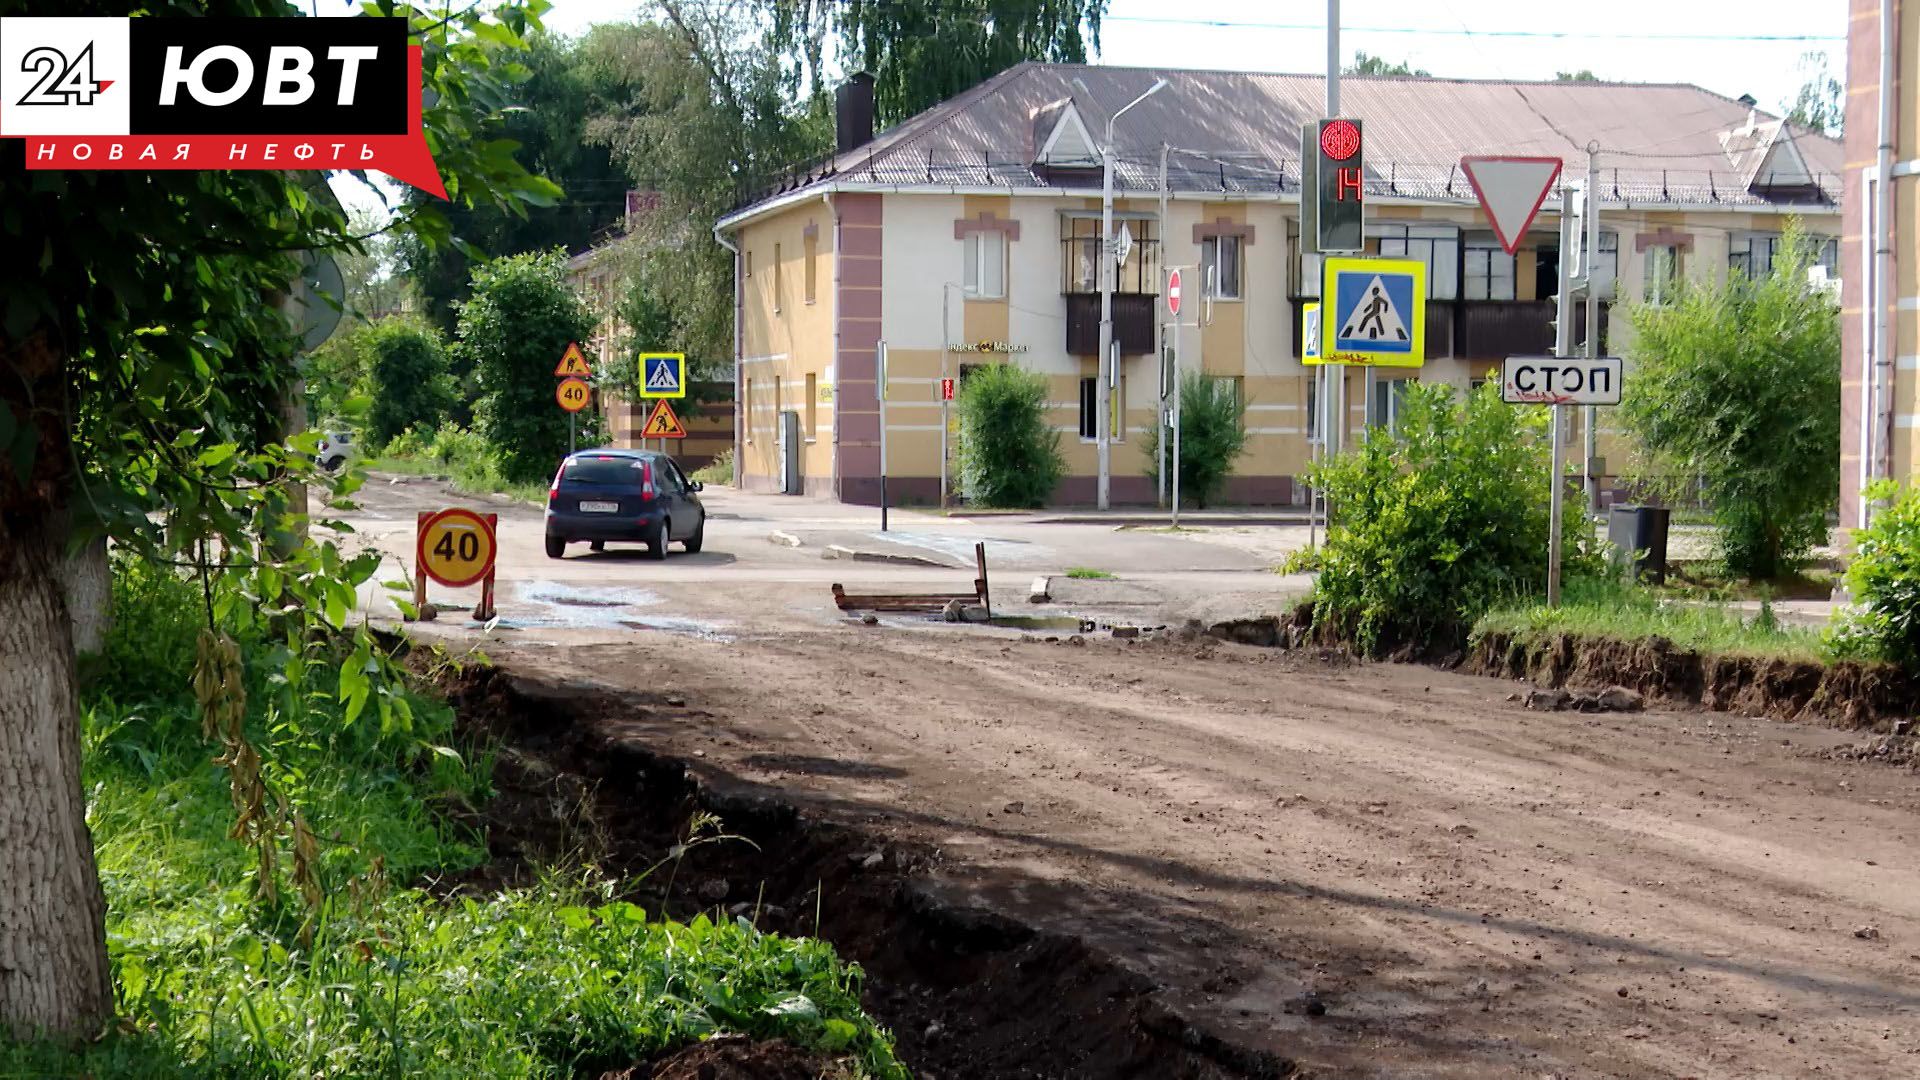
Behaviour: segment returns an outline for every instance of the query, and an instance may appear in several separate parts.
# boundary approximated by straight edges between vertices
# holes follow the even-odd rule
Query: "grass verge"
[[[1682,648],[1713,654],[1751,656],[1823,663],[1833,660],[1822,630],[1779,623],[1766,606],[1750,614],[1712,602],[1663,600],[1644,590],[1605,580],[1577,579],[1568,582],[1558,609],[1538,602],[1497,608],[1481,616],[1472,629],[1476,639],[1490,633],[1505,633],[1525,642],[1561,634],[1631,641],[1656,636],[1664,637]]]
[[[1088,567],[1074,567],[1067,570],[1066,575],[1069,579],[1088,580],[1110,580],[1116,576],[1111,572],[1100,569]]]
[[[487,854],[470,825],[488,790],[488,759],[451,749],[453,714],[443,703],[416,697],[413,733],[400,736],[345,724],[325,687],[282,686],[281,658],[261,641],[243,639],[250,731],[277,789],[295,800],[316,834],[325,901],[309,911],[284,887],[277,903],[259,899],[254,853],[228,836],[234,814],[226,772],[214,765],[187,682],[200,601],[193,584],[143,565],[125,565],[115,579],[115,630],[83,699],[84,784],[108,913],[108,947],[115,975],[117,1020],[102,1037],[78,1047],[0,1039],[0,1077],[235,1078],[334,1076],[432,1078],[592,1076],[722,1031],[783,1040],[837,1057],[850,1076],[905,1080],[890,1038],[859,1007],[863,974],[821,941],[760,933],[745,920],[666,922],[620,899],[620,885],[587,870],[553,871],[536,887],[447,900],[420,884],[481,865]],[[328,703],[298,719],[281,708],[287,693]]]
[[[366,460],[365,465],[370,471],[445,479],[454,489],[464,494],[482,496],[498,493],[526,502],[544,504],[547,492],[547,485],[535,483],[512,483],[500,477],[487,462],[478,464],[444,463],[430,459],[386,455]]]

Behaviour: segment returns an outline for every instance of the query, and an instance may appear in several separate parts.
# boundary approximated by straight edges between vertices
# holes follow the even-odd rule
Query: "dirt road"
[[[1181,1003],[1235,1041],[1268,1049],[1338,1077],[1898,1077],[1920,1075],[1919,787],[1912,772],[1811,756],[1845,740],[1837,733],[1695,713],[1592,716],[1525,712],[1502,683],[1401,666],[1353,666],[1215,643],[1074,644],[852,626],[709,642],[651,633],[628,644],[506,648],[496,658],[556,678],[678,692],[701,717],[679,724],[661,750],[785,791],[805,806],[938,845],[951,881],[1039,924],[1074,930],[1175,990]]]
[[[835,613],[825,594],[829,579],[907,588],[953,578],[952,570],[839,564],[765,539],[803,514],[845,531],[840,508],[733,493],[716,499],[707,553],[653,564],[617,552],[553,562],[540,554],[538,511],[502,508],[502,625],[490,636],[448,619],[423,632],[481,646],[501,665],[554,685],[588,685],[632,701],[683,703],[648,715],[644,737],[658,752],[799,804],[812,815],[938,848],[935,888],[989,904],[1036,926],[1073,932],[1160,985],[1181,1010],[1229,1040],[1341,1077],[1920,1077],[1920,773],[1823,756],[1857,735],[1703,712],[1531,713],[1509,698],[1517,685],[1408,666],[1363,665],[1195,640],[1054,642],[1001,629],[861,624]],[[995,536],[1020,575],[1089,562],[1122,572],[1104,587],[1148,620],[1203,588],[1220,601],[1283,604],[1269,561],[1229,547],[1087,527],[922,522],[913,528],[958,542]],[[442,496],[416,484],[370,488],[358,538],[405,556],[414,512]]]

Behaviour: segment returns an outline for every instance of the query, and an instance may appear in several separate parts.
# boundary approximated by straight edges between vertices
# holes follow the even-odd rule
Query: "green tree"
[[[1602,80],[1590,69],[1581,69],[1573,72],[1556,72],[1555,81],[1566,82],[1597,82]]]
[[[1311,482],[1327,496],[1332,513],[1315,586],[1314,628],[1372,654],[1402,646],[1460,645],[1473,621],[1495,604],[1545,589],[1550,531],[1550,447],[1546,438],[1548,410],[1505,405],[1492,382],[1461,401],[1443,384],[1414,384],[1405,394],[1393,432],[1372,431],[1359,446],[1310,469]],[[1581,514],[1567,514],[1562,531],[1567,574],[1597,571],[1592,533]]]
[[[1101,21],[1111,0],[851,0],[845,3],[821,3],[814,0],[763,0],[774,12],[775,39],[791,62],[801,65],[816,91],[824,84],[820,74],[821,38],[837,34],[843,64],[874,74],[876,120],[889,126],[911,117],[1025,60],[1084,64],[1090,46],[1097,51]]]
[[[1007,364],[991,364],[976,369],[964,380],[957,402],[959,421],[958,452],[961,488],[969,502],[984,507],[1030,508],[1045,505],[1067,468],[1059,449],[1060,436],[1048,423],[1048,382],[1046,376]]]
[[[586,127],[597,109],[573,44],[543,32],[531,35],[519,60],[526,77],[509,88],[499,137],[510,141],[512,154],[525,167],[556,182],[565,193],[547,205],[500,206],[483,203],[447,208],[452,244],[434,238],[402,237],[394,257],[422,295],[428,319],[445,334],[452,335],[457,321],[457,303],[467,297],[473,265],[487,258],[561,246],[572,252],[588,247],[599,233],[624,219],[628,186],[650,187],[644,173],[635,183],[612,159],[607,148],[586,138]],[[409,189],[404,201],[416,207],[430,196]]]
[[[1190,499],[1202,510],[1215,500],[1246,448],[1245,407],[1232,380],[1215,378],[1191,371],[1183,377],[1180,390],[1180,483],[1182,502]],[[1149,478],[1158,479],[1158,432],[1150,430],[1143,444]]]
[[[1390,63],[1381,57],[1368,54],[1363,51],[1356,51],[1354,61],[1343,69],[1343,74],[1369,76],[1401,76],[1430,77],[1431,73],[1425,70],[1413,68],[1408,62]]]
[[[73,642],[57,570],[65,552],[108,534],[129,555],[192,563],[210,575],[205,552],[217,543],[242,595],[304,628],[320,623],[348,634],[338,682],[349,720],[376,701],[383,727],[403,722],[381,683],[370,630],[347,626],[355,588],[374,569],[363,559],[345,561],[332,543],[273,544],[304,492],[288,482],[309,475],[318,433],[287,439],[282,419],[296,373],[292,335],[276,304],[298,269],[290,251],[354,249],[345,216],[313,192],[319,174],[266,171],[27,171],[20,141],[0,141],[0,248],[15,256],[0,286],[0,494],[0,748],[0,918],[7,960],[0,971],[0,1031],[97,1034],[113,1008],[100,887],[81,792]],[[490,139],[507,56],[534,19],[518,4],[428,15],[386,0],[375,0],[375,13],[412,18],[428,95],[423,121],[449,188],[464,202],[510,204],[553,194]],[[300,9],[279,0],[158,0],[141,8],[148,15],[297,16]],[[203,704],[219,709],[237,683],[232,641],[202,637]],[[270,893],[277,875],[269,858],[294,825],[281,813],[250,814],[236,829],[261,852],[260,890]],[[129,5],[103,0],[68,0],[63,16],[125,16]],[[403,226],[445,236],[438,207],[423,204]],[[307,655],[304,629],[278,644],[288,661]],[[303,692],[275,700],[291,716],[306,707]],[[0,14],[17,15],[28,3],[0,0]]]
[[[1845,91],[1840,81],[1831,74],[1826,52],[1811,51],[1802,55],[1798,66],[1805,79],[1792,102],[1787,103],[1787,121],[1810,130],[1834,136],[1842,134],[1845,116]]]
[[[1633,362],[1621,413],[1656,471],[1682,492],[1698,477],[1720,532],[1722,554],[1730,571],[1761,581],[1787,572],[1827,535],[1826,516],[1837,500],[1840,410],[1840,344],[1837,306],[1828,293],[1808,286],[1813,247],[1795,225],[1767,275],[1755,281],[1734,273],[1723,283],[1685,286],[1670,304],[1631,306]]]
[[[514,482],[531,482],[549,477],[568,446],[569,417],[554,404],[554,368],[569,343],[586,339],[594,326],[590,314],[565,279],[565,254],[555,251],[507,256],[481,265],[474,272],[471,298],[460,307],[458,339],[453,349],[476,374],[480,395],[475,410],[476,428],[496,453],[503,477]]]
[[[370,442],[381,446],[409,427],[425,431],[437,427],[447,418],[454,400],[445,347],[437,330],[416,320],[393,318],[370,325],[356,334],[368,360],[360,393],[372,400],[367,415],[367,436]]]

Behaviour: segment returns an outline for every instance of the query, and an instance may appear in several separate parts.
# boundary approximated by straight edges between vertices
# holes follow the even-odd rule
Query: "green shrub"
[[[461,365],[473,369],[481,394],[475,408],[475,427],[493,450],[501,474],[509,481],[528,483],[549,479],[568,446],[570,418],[554,404],[554,367],[570,342],[587,340],[594,323],[583,302],[567,283],[565,256],[557,250],[508,256],[484,264],[474,270],[472,298],[461,305],[455,351]],[[581,445],[595,445],[598,414],[590,410],[578,415]]]
[[[1233,381],[1189,372],[1183,377],[1180,392],[1180,489],[1183,503],[1190,500],[1202,510],[1212,503],[1246,449],[1245,410]],[[1150,428],[1142,446],[1147,460],[1146,475],[1158,482],[1158,431]]]
[[[1009,364],[983,365],[965,380],[958,400],[960,481],[967,500],[981,507],[1033,508],[1045,504],[1065,473],[1066,465],[1059,448],[1060,436],[1049,426],[1047,377]]]
[[[710,463],[693,473],[691,478],[704,484],[715,485],[730,485],[734,480],[735,458],[733,448],[728,448],[715,457]]]
[[[454,466],[489,461],[492,455],[487,443],[480,435],[453,424],[447,424],[435,432],[426,450],[426,457],[444,466]]]
[[[430,428],[443,423],[452,407],[454,395],[445,349],[438,332],[424,324],[401,318],[389,318],[353,331],[361,341],[367,366],[357,390],[372,400],[367,416],[368,438],[383,444],[410,427]]]
[[[1866,528],[1854,530],[1855,552],[1846,572],[1846,584],[1857,610],[1834,630],[1835,646],[1850,654],[1875,655],[1920,672],[1920,486],[1899,487],[1883,479],[1868,486],[1864,493],[1868,499],[1888,502],[1876,512]]]
[[[433,429],[423,430],[410,425],[385,443],[383,447],[376,443],[372,448],[378,455],[396,458],[425,459],[433,438],[437,432]]]
[[[1839,477],[1840,346],[1837,303],[1805,281],[1813,253],[1803,234],[1793,227],[1768,276],[1753,281],[1735,273],[1722,283],[1689,285],[1669,304],[1631,306],[1633,371],[1627,382],[1621,415],[1675,496],[1690,495],[1693,478],[1699,478],[1720,537],[1721,555],[1730,571],[1753,580],[1769,580],[1794,571],[1813,547],[1825,542]]]
[[[1546,410],[1505,405],[1492,382],[1460,402],[1446,385],[1410,386],[1393,433],[1375,430],[1357,447],[1313,467],[1311,480],[1329,499],[1331,518],[1315,590],[1315,627],[1372,654],[1404,644],[1419,646],[1457,641],[1486,609],[1543,590],[1546,579],[1550,497]],[[1569,577],[1600,569],[1591,527],[1577,511],[1564,515],[1564,569]]]

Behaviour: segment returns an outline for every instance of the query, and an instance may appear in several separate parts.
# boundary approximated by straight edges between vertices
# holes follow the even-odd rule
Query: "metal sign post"
[[[1588,146],[1588,165],[1585,189],[1585,254],[1582,264],[1585,274],[1586,294],[1585,301],[1586,332],[1584,355],[1591,360],[1600,356],[1598,279],[1595,271],[1600,237],[1599,220],[1600,213],[1597,162],[1598,143],[1590,142]],[[1583,467],[1589,514],[1597,514],[1599,510],[1599,487],[1595,469],[1597,447],[1596,414],[1595,406],[1587,405],[1583,414]]]
[[[1549,607],[1558,607],[1561,582],[1564,453],[1563,406],[1555,402],[1551,407],[1550,496],[1547,602]],[[1570,355],[1572,338],[1572,253],[1574,237],[1570,187],[1562,183],[1559,240],[1558,292],[1556,299],[1556,334],[1555,355],[1564,358]]]
[[[876,393],[879,417],[879,468],[881,523],[880,527],[882,532],[888,531],[888,494],[887,481],[888,469],[887,446],[887,342],[881,339],[877,344],[876,355]]]

